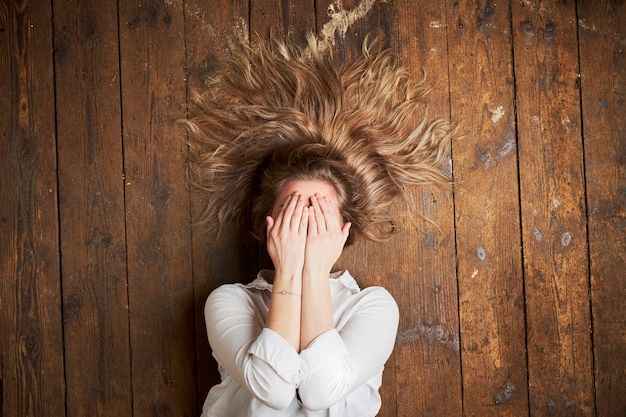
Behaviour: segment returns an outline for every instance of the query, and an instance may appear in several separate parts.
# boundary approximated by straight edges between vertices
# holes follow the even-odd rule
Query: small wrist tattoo
[[[281,291],[273,292],[270,294],[275,295],[291,295],[300,296],[302,295],[297,293],[291,292],[284,290]]]

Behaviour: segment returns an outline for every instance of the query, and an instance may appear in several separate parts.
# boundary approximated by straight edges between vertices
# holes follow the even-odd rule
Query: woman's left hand
[[[326,277],[340,256],[349,234],[351,223],[348,222],[344,223],[338,206],[330,202],[326,197],[317,194],[311,198],[311,206],[308,211],[308,225],[305,252],[305,256],[304,269]]]

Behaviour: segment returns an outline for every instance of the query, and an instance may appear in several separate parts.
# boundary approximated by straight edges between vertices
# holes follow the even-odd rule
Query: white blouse
[[[222,382],[211,388],[204,403],[202,417],[374,417],[382,406],[378,390],[382,383],[383,368],[393,349],[398,325],[399,315],[397,303],[383,287],[371,287],[361,290],[348,272],[331,273],[330,284],[335,328],[318,336],[309,346],[298,354],[292,346],[275,332],[265,327],[270,302],[272,286],[266,279],[274,271],[263,270],[251,284],[229,284],[219,287],[209,295],[205,307],[205,316],[209,341],[218,364]]]

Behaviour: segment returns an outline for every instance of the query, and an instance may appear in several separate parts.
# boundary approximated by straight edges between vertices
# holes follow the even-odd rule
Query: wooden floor
[[[365,285],[385,285],[397,299],[402,313],[397,344],[384,374],[382,416],[586,416],[619,417],[626,414],[626,4],[621,0],[514,0],[510,1],[298,0],[220,1],[178,0],[77,2],[66,0],[1,1],[0,6],[0,334],[0,417],[49,416],[198,416],[208,388],[218,379],[205,336],[202,309],[207,294],[220,283],[249,280],[258,268],[256,244],[232,230],[219,243],[214,237],[192,234],[191,218],[202,198],[188,192],[184,181],[185,141],[174,121],[185,116],[187,99],[225,54],[226,37],[284,27],[300,40],[308,30],[334,36],[337,56],[354,57],[365,34],[377,30],[417,77],[425,70],[432,84],[430,114],[454,119],[464,137],[453,142],[454,192],[448,199],[417,193],[423,210],[439,227],[428,224],[381,244],[358,242],[340,261]]]

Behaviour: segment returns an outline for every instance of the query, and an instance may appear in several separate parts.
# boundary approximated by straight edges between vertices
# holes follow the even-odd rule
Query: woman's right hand
[[[276,219],[267,215],[267,246],[268,252],[273,262],[277,275],[286,276],[297,277],[301,276],[304,264],[306,239],[307,239],[308,214],[308,210],[305,199],[300,195],[293,193],[286,201]]]

